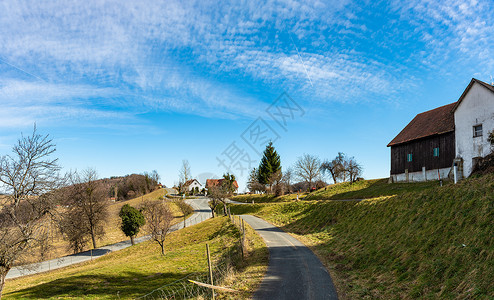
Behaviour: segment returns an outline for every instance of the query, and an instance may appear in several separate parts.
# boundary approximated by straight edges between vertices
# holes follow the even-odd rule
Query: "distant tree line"
[[[155,169],[150,172],[145,172],[142,174],[132,174],[121,177],[113,177],[109,179],[104,179],[100,180],[105,187],[108,192],[108,197],[115,198],[116,201],[120,201],[127,200],[141,196],[151,192],[158,188],[160,177]]]
[[[270,141],[263,153],[263,156],[258,167],[252,169],[248,177],[247,186],[251,193],[271,193],[276,195],[280,195],[297,191],[310,191],[321,188],[327,185],[324,179],[331,179],[333,183],[344,182],[354,182],[358,180],[362,174],[363,168],[354,157],[348,157],[340,151],[334,159],[327,159],[322,161],[316,155],[305,154],[298,158],[294,165],[283,171],[280,157]]]
[[[156,171],[128,175],[123,177],[113,177],[109,179],[99,179],[96,171],[92,169],[61,174],[57,159],[52,157],[56,149],[51,138],[47,135],[38,134],[35,125],[32,135],[22,136],[14,146],[10,155],[0,156],[0,298],[1,298],[6,276],[11,267],[45,259],[49,248],[48,237],[54,226],[68,243],[69,249],[76,253],[83,250],[90,244],[96,249],[98,239],[105,234],[109,212],[110,199],[125,200],[140,196],[155,190],[158,186],[160,177]],[[122,221],[120,227],[126,236],[130,237],[132,243],[142,226],[161,247],[161,252],[164,253],[163,242],[170,229],[173,214],[164,200],[157,201],[144,201],[140,208],[136,209],[127,205],[123,206],[119,215]],[[189,206],[182,202],[180,208],[184,215],[191,212]]]
[[[327,160],[323,162],[320,166],[321,171],[326,174],[330,175],[334,183],[347,181],[353,182],[357,180],[361,176],[362,170],[362,166],[356,161],[354,157],[347,158],[343,152],[339,152],[337,156],[332,160]]]

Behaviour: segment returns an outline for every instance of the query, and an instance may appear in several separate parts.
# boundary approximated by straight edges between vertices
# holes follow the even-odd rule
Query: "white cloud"
[[[400,11],[401,15],[415,25],[418,32],[422,32],[422,40],[426,43],[428,50],[424,59],[428,61],[443,65],[449,63],[449,68],[474,66],[474,73],[478,71],[479,63],[472,64],[468,62],[482,60],[481,68],[483,74],[494,67],[494,45],[492,41],[492,32],[494,32],[494,17],[491,13],[494,9],[492,1],[469,1],[455,0],[443,1],[423,0],[405,1],[394,2],[395,8]],[[453,58],[457,61],[451,64]]]
[[[106,112],[102,110],[84,108],[82,107],[69,107],[62,105],[36,105],[24,106],[12,106],[4,107],[0,112],[0,127],[7,128],[12,128],[29,126],[35,123],[41,123],[69,127],[77,124],[87,122],[114,120],[116,122],[123,119],[134,121],[133,117],[125,113],[110,112]]]
[[[105,114],[130,108],[137,114],[151,110],[163,110],[226,118],[253,117],[263,102],[232,84],[215,81],[215,75],[229,77],[238,82],[245,80],[268,86],[272,85],[274,90],[286,89],[304,94],[313,101],[361,101],[367,98],[385,99],[410,89],[408,70],[417,67],[441,68],[455,58],[453,50],[464,56],[484,60],[486,68],[494,66],[490,33],[494,30],[492,17],[487,13],[493,8],[488,3],[456,1],[442,2],[421,0],[393,2],[393,7],[408,24],[411,37],[401,31],[399,19],[383,20],[383,29],[377,29],[366,18],[366,8],[348,1],[239,1],[222,5],[199,1],[137,1],[131,2],[88,0],[68,4],[64,1],[35,2],[25,1],[3,1],[0,5],[0,71],[4,75],[0,83],[0,101],[18,109],[44,105],[53,108],[68,107],[60,116],[70,116],[69,110],[89,109],[84,115],[94,114],[104,118]],[[415,32],[425,46],[409,55],[401,53]],[[379,40],[383,30],[391,30],[386,40]],[[310,87],[305,68],[314,82]],[[17,122],[26,123],[25,116],[20,116]],[[404,35],[404,42],[394,40]],[[301,60],[294,47],[299,47]],[[367,53],[362,47],[371,46]],[[15,120],[2,122],[14,124]],[[33,113],[28,119],[38,115]]]
[[[99,97],[106,98],[118,92],[110,88],[103,88],[86,85],[55,84],[40,81],[36,82],[11,79],[6,80],[0,80],[0,98],[3,104],[18,104],[22,103],[26,105],[37,104],[42,103],[46,104],[64,102],[79,102],[83,99],[94,97]]]

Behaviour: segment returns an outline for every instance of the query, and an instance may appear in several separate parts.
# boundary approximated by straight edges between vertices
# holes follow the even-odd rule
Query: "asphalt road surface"
[[[10,279],[35,274],[60,268],[87,261],[103,256],[113,251],[121,250],[131,246],[130,240],[126,240],[118,243],[83,252],[63,257],[25,266],[12,268],[7,275],[5,279]],[[211,210],[208,205],[208,199],[204,197],[196,199],[187,199],[186,202],[193,207],[195,211],[192,216],[186,219],[186,227],[197,224],[212,217]],[[171,227],[171,231],[175,231],[184,228],[184,222],[180,222]],[[134,239],[136,244],[150,239],[149,235]]]
[[[264,240],[269,250],[269,263],[267,272],[259,288],[255,293],[253,298],[261,300],[294,299],[294,300],[311,299],[337,299],[337,293],[330,276],[325,267],[312,251],[305,246],[299,241],[280,229],[259,218],[248,215],[243,215],[242,217]]]

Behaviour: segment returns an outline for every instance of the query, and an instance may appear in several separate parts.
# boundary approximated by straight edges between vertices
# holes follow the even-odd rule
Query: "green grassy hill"
[[[308,194],[305,200],[328,200],[361,199],[373,198],[383,196],[388,196],[399,195],[404,193],[422,191],[439,186],[439,182],[435,181],[411,183],[399,183],[389,184],[387,178],[383,179],[365,180],[349,183],[351,182],[346,182],[330,185]],[[447,185],[449,182],[445,182]]]
[[[353,183],[347,182],[332,184],[311,193],[299,193],[299,200],[334,200],[357,199],[364,199],[385,196],[397,195],[413,191],[422,191],[439,186],[439,181],[434,181],[415,183],[396,183],[391,185],[387,183],[389,179],[376,179],[359,181]],[[297,193],[275,197],[273,194],[260,194],[238,195],[231,199],[239,202],[250,203],[253,201],[256,203],[289,202],[297,199]],[[445,186],[451,182],[444,182]]]
[[[335,281],[342,299],[413,299],[417,298],[428,299],[494,299],[494,175],[464,181],[456,185],[451,184],[441,187],[429,183],[419,184],[415,192],[410,192],[402,185],[387,185],[389,191],[382,185],[378,188],[372,188],[372,180],[358,184],[366,185],[370,195],[386,194],[395,196],[385,196],[358,202],[316,201],[303,201],[231,206],[234,214],[255,214],[294,234],[312,248],[328,267]],[[362,192],[348,193],[350,198],[364,198]],[[337,198],[341,197],[343,193],[333,193]]]
[[[130,205],[134,207],[138,207],[145,201],[160,201],[168,192],[164,189],[159,189],[149,193],[130,200],[120,201],[109,204],[108,209],[108,216],[105,223],[105,234],[98,239],[97,240],[97,246],[100,247],[112,244],[129,239],[125,235],[120,228],[121,218],[119,217],[119,213],[122,206],[126,204]],[[50,223],[50,234],[52,241],[50,247],[50,251],[48,255],[51,259],[73,254],[73,251],[69,248],[69,244],[63,237],[58,227],[55,223]],[[172,225],[183,221],[183,215],[178,207],[174,202],[170,201],[168,204],[174,218]],[[142,229],[136,237],[140,237],[146,235],[146,234]],[[92,244],[88,243],[84,250],[88,250],[92,248]],[[33,261],[39,261],[40,257],[33,257]]]
[[[158,244],[150,241],[142,243],[126,249],[109,254],[96,260],[53,271],[11,280],[7,280],[4,292],[4,299],[67,299],[81,298],[102,299],[132,299],[146,294],[162,286],[181,279],[191,274],[206,277],[208,273],[206,256],[205,251],[207,242],[210,246],[213,259],[224,264],[226,253],[231,260],[239,259],[238,244],[240,233],[233,224],[225,217],[220,217],[171,233],[165,243],[165,256],[161,256]],[[245,260],[240,262],[232,263],[227,276],[220,284],[239,290],[241,294],[234,294],[234,298],[247,298],[260,282],[266,269],[268,252],[263,240],[249,227],[246,234],[247,238]],[[220,298],[228,298],[229,294],[219,294]],[[172,292],[182,287],[180,283],[178,288],[174,286]],[[150,299],[157,297],[158,293],[151,295]]]

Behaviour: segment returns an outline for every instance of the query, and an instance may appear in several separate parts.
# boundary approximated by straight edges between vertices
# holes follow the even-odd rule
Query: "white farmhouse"
[[[391,162],[390,179],[394,182],[407,181],[418,181],[435,180],[453,176],[456,165],[457,179],[470,176],[478,160],[486,156],[492,152],[491,144],[488,140],[489,135],[494,129],[494,86],[473,78],[457,102],[446,105],[418,114],[387,146],[391,148]]]
[[[463,176],[468,177],[471,173],[474,166],[477,160],[491,153],[491,145],[487,139],[489,134],[494,128],[494,87],[486,83],[473,78],[457,102],[454,110],[455,130],[456,157],[463,159]]]
[[[197,179],[191,179],[184,183],[185,187],[186,187],[188,192],[194,191],[195,189],[196,187],[198,191],[200,191],[202,190],[202,186]]]

